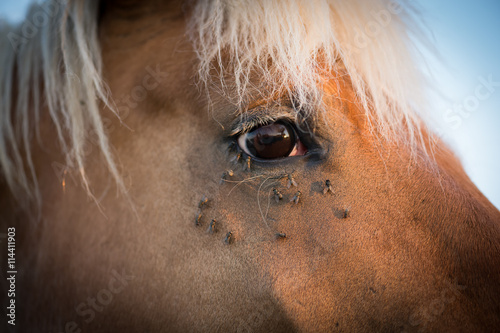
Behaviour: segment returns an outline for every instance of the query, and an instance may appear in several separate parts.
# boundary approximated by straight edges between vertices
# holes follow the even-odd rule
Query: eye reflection
[[[261,159],[277,159],[292,156],[303,155],[308,151],[300,141],[293,126],[282,121],[278,121],[271,124],[257,127],[249,132],[242,134],[238,137],[238,144],[244,152],[253,157]]]

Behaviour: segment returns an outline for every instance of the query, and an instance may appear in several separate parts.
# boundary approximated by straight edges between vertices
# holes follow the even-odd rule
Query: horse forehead
[[[156,87],[152,90],[148,90],[148,97],[153,96],[163,104],[174,98],[178,99],[186,96],[186,92],[191,91],[195,93],[193,78],[196,70],[196,55],[190,42],[185,34],[187,29],[185,15],[181,4],[177,0],[160,5],[154,11],[149,9],[149,3],[135,5],[129,8],[115,7],[109,5],[103,12],[99,30],[99,36],[102,52],[102,58],[104,70],[104,76],[114,95],[119,99],[131,94],[134,88],[139,86]]]
[[[108,1],[104,3],[100,23],[100,38],[103,51],[102,55],[105,66],[105,77],[111,72],[116,71],[121,79],[114,86],[112,81],[110,86],[120,87],[127,83],[126,78],[132,78],[134,83],[143,78],[146,66],[161,67],[162,71],[168,73],[169,79],[161,84],[166,88],[172,88],[172,93],[167,89],[163,90],[164,95],[174,95],[181,96],[187,85],[192,89],[200,70],[200,63],[204,58],[199,53],[189,35],[192,29],[190,18],[192,6],[184,1],[168,1],[148,0],[146,1]],[[232,96],[232,87],[237,85],[236,73],[232,71],[233,61],[230,50],[221,46],[219,50],[221,56],[220,61],[212,61],[213,70],[210,74],[209,83],[214,83],[210,98],[219,109],[224,107],[228,99],[236,100],[238,96]],[[262,78],[258,69],[253,69],[247,87],[244,91],[246,103],[242,106],[240,102],[236,103],[239,107],[248,108],[260,103],[259,98],[263,94],[267,94],[266,82],[262,82]],[[286,92],[280,91],[272,93],[264,98],[265,101],[274,100]],[[216,78],[225,72],[225,78],[220,81]],[[288,86],[283,89],[290,90]],[[245,56],[243,50],[241,56]],[[137,78],[133,75],[135,71]]]
[[[134,47],[138,44],[146,43],[178,34],[179,33],[183,34],[185,30],[186,12],[182,1],[162,1],[149,0],[145,1],[127,1],[123,3],[119,1],[105,1],[102,7],[100,23],[101,39],[106,39],[110,37],[120,37],[124,38],[123,47]],[[178,29],[184,29],[182,32]]]

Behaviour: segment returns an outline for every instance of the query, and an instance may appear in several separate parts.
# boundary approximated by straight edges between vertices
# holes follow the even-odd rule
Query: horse
[[[428,44],[419,9],[409,2],[392,0],[238,1],[231,0],[113,1],[53,0],[33,5],[22,23],[1,28],[0,107],[1,222],[2,244],[2,300],[5,331],[56,332],[356,332],[493,331],[500,327],[500,212],[478,191],[449,147],[432,131],[432,108],[426,96],[429,85],[418,64],[418,52]]]

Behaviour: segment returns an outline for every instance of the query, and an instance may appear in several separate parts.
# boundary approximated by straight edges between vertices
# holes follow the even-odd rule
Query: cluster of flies
[[[209,200],[206,196],[202,196],[204,197],[199,201],[198,206],[198,211],[196,215],[195,222],[195,226],[201,226],[201,221],[203,214],[203,210],[207,205]],[[213,234],[217,232],[216,225],[217,221],[214,217],[210,222],[206,233]],[[282,192],[275,188],[273,188],[273,196],[277,204],[284,198]],[[287,178],[287,188],[294,187],[298,186],[292,175],[288,173]],[[299,203],[302,194],[301,191],[297,191],[294,195],[289,201],[295,205]],[[329,192],[333,194],[333,191],[330,180],[326,180],[324,186],[323,191],[323,195]],[[224,243],[229,244],[233,243],[233,235],[231,231],[226,233],[224,239]],[[224,171],[222,180],[226,179],[226,177],[235,175],[232,170]],[[277,239],[285,239],[287,234],[280,232],[275,234]],[[344,213],[344,218],[347,218],[348,214],[347,208]]]
[[[206,196],[203,196],[201,200],[199,201],[198,205],[198,209],[195,220],[195,226],[199,227],[203,224],[201,222],[203,214],[203,210],[207,207],[209,200]],[[213,234],[217,232],[217,221],[214,217],[210,222],[206,231],[210,234]],[[224,238],[224,242],[227,244],[231,244],[233,239],[232,234],[232,232],[228,232]]]
[[[198,202],[198,210],[195,221],[195,226],[201,226],[201,221],[203,213],[203,209],[207,206],[209,199],[205,196]],[[217,222],[215,218],[211,220],[207,229],[207,233],[212,234],[217,232],[216,225],[217,227]],[[222,173],[220,184],[224,183],[230,177],[234,176],[234,170],[227,170]],[[329,192],[333,194],[333,189],[330,180],[326,180],[323,186],[322,194],[326,194]],[[297,183],[290,173],[285,176],[287,179],[287,188],[298,187]],[[273,197],[278,204],[283,198],[283,193],[276,188],[273,188]],[[289,201],[294,205],[298,204],[302,195],[302,192],[298,190]],[[243,165],[243,171],[250,171],[252,163],[251,157],[247,156]],[[225,234],[224,241],[227,245],[233,243],[233,233],[230,231]],[[243,160],[242,152],[238,152],[232,161],[237,163]],[[275,233],[276,239],[286,239],[286,233]],[[344,213],[344,218],[348,218],[348,210],[346,209]]]

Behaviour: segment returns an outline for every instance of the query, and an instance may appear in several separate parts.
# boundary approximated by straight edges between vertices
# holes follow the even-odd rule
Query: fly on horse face
[[[0,60],[0,99],[1,233],[8,234],[2,243],[2,285],[3,328],[29,332],[362,332],[491,332],[500,328],[500,212],[477,190],[452,152],[429,128],[431,106],[426,103],[425,87],[415,54],[423,43],[419,16],[410,4],[402,1],[286,0],[111,1],[55,0],[33,5],[24,22],[15,27],[2,27]],[[7,261],[6,244],[15,243],[15,261]]]

